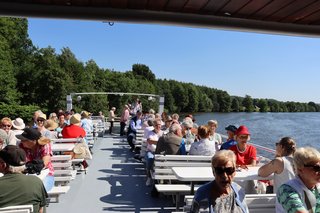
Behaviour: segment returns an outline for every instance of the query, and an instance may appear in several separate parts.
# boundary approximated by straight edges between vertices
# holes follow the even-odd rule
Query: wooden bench
[[[55,199],[55,202],[59,203],[59,196],[68,192],[70,188],[70,186],[56,186],[51,189],[51,190],[46,193],[48,193],[49,201],[50,202],[52,202],[51,198]]]
[[[276,196],[276,194],[247,194],[245,197],[245,201],[248,207],[250,213],[270,213],[275,212]],[[189,212],[192,204],[193,199],[194,195],[189,195],[184,197],[185,205],[183,211],[185,212]],[[208,210],[209,209],[204,209],[204,211]]]
[[[14,206],[10,206],[2,208],[0,208],[0,212],[3,213],[33,213],[33,205],[18,205]]]

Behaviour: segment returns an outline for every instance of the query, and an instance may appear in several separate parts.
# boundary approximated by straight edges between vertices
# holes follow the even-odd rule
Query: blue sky
[[[175,26],[116,23],[112,26],[102,22],[44,19],[29,19],[29,35],[35,45],[41,48],[50,46],[56,49],[57,54],[64,47],[69,47],[79,60],[83,62],[93,59],[100,67],[122,71],[131,70],[132,64],[139,63],[148,65],[157,78],[165,78],[207,86],[227,91],[231,95],[245,96],[249,95],[255,98],[271,98],[283,101],[315,102],[320,104],[320,38],[297,37],[250,33]]]

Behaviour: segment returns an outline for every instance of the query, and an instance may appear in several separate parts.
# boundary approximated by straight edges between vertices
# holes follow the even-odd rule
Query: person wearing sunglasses
[[[8,143],[5,145],[17,145],[17,140],[15,136],[15,134],[13,130],[11,130],[12,126],[12,121],[9,117],[5,117],[1,119],[1,129],[2,129],[7,133],[8,137],[8,139],[6,143]]]
[[[267,177],[272,174],[274,174],[274,180],[273,188],[274,194],[280,186],[281,185],[289,180],[294,178],[295,175],[293,167],[293,154],[295,153],[296,149],[296,144],[294,140],[290,137],[283,137],[279,142],[275,143],[276,147],[276,157],[271,161],[264,165],[260,167],[258,171],[258,175],[262,177]]]
[[[282,210],[277,211],[277,213],[283,212],[294,213],[307,213],[311,212],[316,213],[320,212],[320,154],[318,150],[314,148],[310,147],[301,147],[303,148],[298,148],[293,157],[296,176],[294,179],[292,179],[280,186],[277,192],[277,199],[283,208]]]
[[[209,213],[222,212],[245,213],[249,212],[246,204],[244,199],[245,195],[244,190],[237,184],[233,182],[236,172],[236,156],[232,151],[228,150],[222,150],[217,152],[216,152],[211,161],[211,165],[213,174],[215,178],[214,180],[200,187],[197,191],[194,197],[190,211],[192,213],[198,213],[202,206],[200,205],[201,201],[207,201],[208,206],[204,206],[203,208],[209,207]]]

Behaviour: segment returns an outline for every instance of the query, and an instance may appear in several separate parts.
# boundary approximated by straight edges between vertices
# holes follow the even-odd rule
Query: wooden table
[[[172,170],[175,175],[179,181],[191,182],[191,192],[193,195],[194,191],[194,182],[201,181],[210,181],[214,180],[213,172],[211,167],[172,167]],[[249,167],[247,170],[243,169],[236,171],[236,174],[234,178],[235,181],[250,180],[268,180],[273,179],[273,175],[271,175],[267,177],[262,177],[258,176],[258,169],[261,167]]]

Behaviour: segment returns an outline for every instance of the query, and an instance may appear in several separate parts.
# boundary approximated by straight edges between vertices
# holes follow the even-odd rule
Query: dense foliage
[[[115,92],[148,93],[156,94],[165,96],[165,110],[171,112],[252,112],[256,111],[265,112],[318,112],[320,109],[319,105],[314,103],[283,102],[269,99],[254,99],[248,95],[244,97],[232,97],[225,91],[204,86],[200,86],[190,83],[185,83],[174,80],[158,79],[147,65],[139,64],[132,65],[132,70],[123,72],[100,68],[92,59],[86,62],[80,62],[68,47],[63,48],[60,55],[52,47],[38,48],[34,46],[28,36],[28,23],[26,19],[8,18],[0,18],[0,79],[2,83],[0,90],[0,116],[20,116],[27,119],[26,112],[32,117],[32,111],[40,108],[50,112],[66,108],[66,95],[75,92]],[[76,110],[84,109],[95,113],[101,110],[106,113],[112,105],[119,109],[126,103],[131,103],[137,97],[108,95],[84,95],[80,102],[73,100]],[[145,110],[152,108],[157,109],[158,101],[151,101],[146,97],[139,97],[142,101]]]

